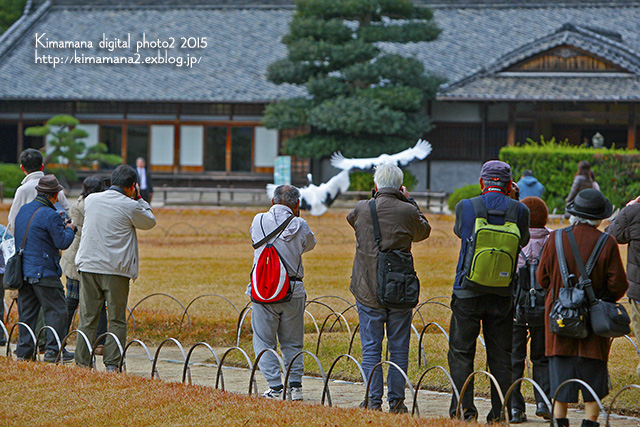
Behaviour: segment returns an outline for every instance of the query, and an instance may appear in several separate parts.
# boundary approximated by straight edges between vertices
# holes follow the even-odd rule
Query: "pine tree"
[[[432,127],[426,112],[426,102],[434,96],[442,80],[426,74],[423,64],[417,59],[403,56],[384,49],[380,42],[403,43],[435,40],[440,32],[429,9],[417,7],[409,0],[296,0],[296,11],[292,19],[289,32],[281,39],[288,49],[288,56],[269,65],[267,78],[278,85],[286,83],[305,86],[309,96],[284,100],[268,105],[263,120],[266,127],[280,129],[306,127],[310,133],[289,139],[284,149],[287,153],[299,156],[320,158],[338,150],[347,156],[369,156],[398,151],[411,146]]]

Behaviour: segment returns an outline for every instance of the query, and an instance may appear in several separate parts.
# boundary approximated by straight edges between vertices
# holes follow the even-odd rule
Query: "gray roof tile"
[[[243,6],[238,8],[202,7],[138,7],[133,4],[126,7],[53,6],[41,17],[32,16],[0,42],[0,99],[30,98],[39,99],[124,100],[234,102],[262,102],[306,94],[304,89],[291,85],[274,85],[265,79],[267,66],[275,60],[286,56],[286,47],[278,41],[287,32],[292,10]],[[640,53],[640,32],[636,30],[640,17],[640,2],[626,1],[624,6],[580,7],[573,0],[568,7],[472,7],[474,2],[461,0],[464,7],[447,7],[435,10],[435,18],[443,31],[437,41],[402,45],[386,43],[381,44],[386,50],[414,56],[423,62],[427,70],[447,78],[453,89],[463,91],[455,83],[473,75],[507,60],[528,46],[543,46],[537,40],[556,33],[561,25],[568,22],[580,27],[597,27],[609,29],[620,34],[621,41],[591,32],[589,38],[581,33],[575,33],[576,42],[591,43],[588,49],[603,49],[602,55],[627,52],[615,61],[630,69],[637,66],[633,59]],[[60,65],[54,69],[44,64],[34,64],[34,34],[46,32],[50,39],[74,40],[85,39],[97,42],[105,32],[112,36],[123,36],[130,32],[134,41],[144,33],[156,37],[207,36],[210,46],[190,53],[204,56],[202,62],[190,70],[169,65]],[[523,82],[522,88],[545,97],[554,96],[550,89],[540,86],[552,78],[527,80],[493,76],[464,89],[469,95],[472,87],[480,91],[475,95],[488,96],[497,82]],[[635,92],[624,89],[622,84],[612,81],[610,97],[625,99]],[[86,54],[107,54],[95,48]]]

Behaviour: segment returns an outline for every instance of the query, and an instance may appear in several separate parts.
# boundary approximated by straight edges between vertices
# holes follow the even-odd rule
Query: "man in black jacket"
[[[144,200],[150,203],[153,195],[153,185],[150,173],[146,165],[145,159],[139,156],[136,161],[136,170],[138,177],[138,181],[140,189],[140,194]]]

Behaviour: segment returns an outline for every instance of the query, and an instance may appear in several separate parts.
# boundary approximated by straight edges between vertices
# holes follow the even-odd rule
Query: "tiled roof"
[[[497,75],[478,78],[466,84],[452,89],[440,97],[444,100],[472,100],[479,101],[483,100],[510,101],[635,101],[640,100],[640,78],[620,75],[596,76],[589,76],[583,75],[573,76],[568,73],[560,73],[553,75],[547,75],[531,76],[531,73],[516,73],[519,75]]]
[[[303,88],[292,85],[274,85],[265,79],[267,65],[286,56],[286,47],[279,41],[286,32],[293,12],[285,0],[256,1],[196,0],[196,8],[174,0],[159,0],[160,6],[146,6],[148,0],[132,0],[125,6],[116,6],[121,0],[110,1],[111,6],[90,6],[103,0],[81,0],[81,6],[68,6],[71,0],[36,0],[33,12],[18,25],[0,37],[0,99],[148,100],[153,101],[234,102],[262,102],[306,94]],[[426,1],[422,3],[447,4],[435,10],[435,18],[443,32],[436,41],[401,45],[386,43],[380,45],[386,50],[414,56],[423,62],[427,70],[445,77],[449,84],[440,95],[441,99],[471,97],[486,99],[501,92],[496,85],[505,83],[503,96],[515,98],[525,90],[531,90],[530,98],[541,96],[554,99],[553,87],[566,77],[551,77],[526,79],[496,75],[501,68],[558,43],[566,32],[572,42],[637,74],[640,48],[640,1],[614,2],[625,6],[607,6],[608,2],[586,7],[578,0],[559,2],[570,6],[542,5],[547,0],[516,2],[524,7],[513,7],[514,2],[496,0],[501,5],[493,7],[472,7],[480,2],[458,0],[453,8],[453,0]],[[34,63],[35,33],[46,33],[51,40],[92,40],[96,46],[103,34],[122,37],[131,32],[134,42],[144,33],[155,38],[190,36],[208,37],[208,48],[189,51],[191,55],[202,56],[201,63],[191,68],[180,68],[170,65],[65,64],[55,67]],[[640,100],[627,85],[632,80],[616,78],[609,83],[603,77],[591,81],[590,92],[576,91],[572,99],[600,99],[603,93],[616,100],[631,99]],[[87,55],[116,55],[95,48],[81,51]],[[559,30],[564,23],[571,23],[575,31]],[[619,36],[600,31],[596,28],[605,28]],[[571,85],[563,91],[569,98]],[[259,3],[265,7],[252,6],[247,3]]]

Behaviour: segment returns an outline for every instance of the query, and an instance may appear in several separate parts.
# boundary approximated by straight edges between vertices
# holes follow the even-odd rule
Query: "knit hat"
[[[542,228],[546,226],[548,218],[548,209],[544,201],[540,198],[533,196],[523,198],[521,201],[524,204],[529,208],[530,214],[530,228]]]

